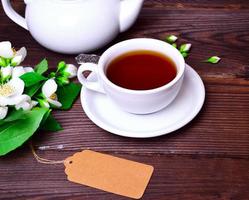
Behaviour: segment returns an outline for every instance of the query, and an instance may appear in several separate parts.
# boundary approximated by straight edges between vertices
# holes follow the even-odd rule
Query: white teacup
[[[182,56],[176,48],[160,40],[152,39],[141,38],[139,39],[133,39],[121,42],[107,49],[101,57],[98,64],[89,63],[85,63],[81,65],[78,71],[78,79],[87,89],[106,94],[111,100],[123,110],[131,113],[138,114],[147,114],[159,111],[169,105],[175,98],[179,92],[183,82],[185,67],[185,62]],[[116,85],[109,80],[106,75],[106,71],[109,64],[116,58],[128,52],[137,50],[148,50],[158,52],[165,55],[170,58],[174,62],[177,69],[177,75],[172,81],[165,85],[161,87],[155,89],[147,90],[134,90],[126,89]],[[97,74],[98,80],[94,82],[89,81],[82,73],[86,71],[90,71]],[[150,78],[156,78],[155,76]]]

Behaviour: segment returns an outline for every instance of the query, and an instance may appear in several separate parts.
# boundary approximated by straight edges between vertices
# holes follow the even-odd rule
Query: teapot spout
[[[123,32],[129,29],[135,22],[139,14],[142,7],[143,3],[144,0],[121,0],[120,11],[120,31]]]

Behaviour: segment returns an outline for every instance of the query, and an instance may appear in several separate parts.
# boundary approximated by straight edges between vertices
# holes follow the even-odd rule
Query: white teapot
[[[5,12],[9,18],[19,25],[28,30],[39,43],[49,49],[58,52],[68,54],[73,54],[92,51],[104,46],[116,37],[121,32],[123,32],[130,28],[136,20],[143,4],[143,0],[25,0],[26,6],[26,13],[24,18],[14,11],[10,4],[10,0],[1,0]]]

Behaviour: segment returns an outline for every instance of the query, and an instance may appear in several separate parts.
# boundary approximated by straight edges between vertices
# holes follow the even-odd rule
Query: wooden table
[[[153,139],[134,139],[115,136],[99,128],[90,121],[82,110],[79,99],[71,111],[65,112],[56,112],[55,116],[62,124],[65,130],[57,133],[39,132],[32,138],[38,154],[44,158],[60,160],[78,151],[90,149],[150,164],[155,167],[154,175],[143,198],[149,200],[187,200],[221,200],[249,200],[249,194],[249,38],[249,0],[243,0],[152,0],[146,0],[140,16],[136,24],[126,33],[120,35],[113,43],[129,38],[140,37],[150,37],[162,39],[167,35],[172,34],[180,36],[182,42],[189,42],[193,44],[191,55],[186,61],[203,77],[206,88],[207,96],[205,104],[199,115],[187,126],[171,134]],[[127,199],[118,196],[68,182],[64,173],[64,165],[45,165],[37,163],[27,145],[0,159],[0,199],[67,199],[82,199],[87,200],[106,199]],[[50,60],[51,68],[55,66],[56,62],[62,59],[68,62],[74,62],[74,56],[66,56],[57,54],[47,50],[37,44],[27,32],[13,23],[6,17],[1,7],[0,12],[0,40],[11,40],[17,47],[26,46],[29,53],[25,64],[35,64],[45,57]],[[214,55],[222,56],[222,60],[218,65],[204,64],[202,60]],[[24,6],[21,0],[16,0],[14,4],[17,10],[22,13]],[[101,53],[104,49],[97,52]]]

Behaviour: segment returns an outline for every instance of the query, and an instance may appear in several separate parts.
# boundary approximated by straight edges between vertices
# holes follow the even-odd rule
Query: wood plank
[[[119,41],[136,37],[149,37],[164,39],[166,35],[173,34],[180,36],[179,43],[188,42],[194,44],[191,54],[187,61],[203,78],[207,92],[207,98],[204,107],[199,115],[188,125],[172,134],[157,138],[143,140],[124,138],[110,134],[94,125],[82,111],[79,98],[72,110],[65,112],[55,111],[55,116],[62,124],[65,130],[57,133],[38,132],[33,139],[35,147],[39,155],[49,159],[60,160],[78,151],[88,148],[137,161],[155,165],[155,173],[143,199],[172,200],[184,199],[197,200],[217,200],[224,199],[249,200],[249,175],[248,171],[249,161],[249,67],[248,59],[249,51],[249,0],[218,0],[214,1],[206,0],[146,0],[142,11],[136,24],[127,32],[120,35],[112,43],[95,53],[99,55],[108,47]],[[37,163],[34,159],[27,144],[5,157],[0,158],[0,199],[92,199],[126,199],[121,197],[71,183],[66,180],[63,165],[50,166]],[[19,27],[6,17],[0,5],[0,40],[11,40],[17,48],[24,46],[28,47],[29,55],[23,65],[34,65],[46,56],[49,60],[51,69],[55,68],[58,61],[62,59],[68,62],[75,63],[74,57],[54,53],[42,47],[32,38],[28,32]],[[212,55],[219,55],[223,60],[215,66],[201,62]],[[24,5],[23,0],[16,0],[12,2],[18,13],[24,14]]]
[[[211,158],[199,155],[192,156],[150,155],[136,156],[138,155],[117,154],[111,153],[114,155],[125,158],[151,164],[155,167],[155,171],[143,199],[175,200],[179,199],[211,200],[230,199],[247,200],[249,196],[248,185],[249,176],[248,171],[249,159],[243,159],[217,158]],[[99,191],[94,189],[68,182],[63,171],[64,168],[61,164],[56,166],[37,164],[28,150],[23,153],[14,153],[10,158],[4,158],[5,166],[8,170],[0,168],[1,179],[0,184],[1,199],[54,199],[63,199],[67,198],[92,200],[95,199],[127,199],[118,196]],[[57,160],[59,156],[51,151],[40,155],[49,157]],[[15,159],[16,167],[13,169],[13,159]],[[72,152],[66,152],[69,156]]]

